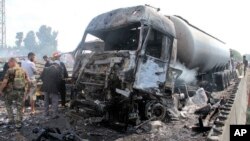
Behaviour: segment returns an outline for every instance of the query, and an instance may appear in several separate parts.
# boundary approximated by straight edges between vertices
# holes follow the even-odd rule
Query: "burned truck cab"
[[[82,41],[78,47],[74,52],[76,58],[78,58],[78,65],[75,65],[73,75],[75,78],[74,85],[78,95],[72,101],[72,107],[79,109],[83,113],[84,117],[93,116],[97,116],[102,117],[106,120],[124,123],[130,123],[139,124],[141,120],[154,118],[163,119],[166,115],[168,102],[165,97],[171,97],[171,93],[175,74],[171,65],[176,62],[177,49],[175,35],[175,29],[172,21],[160,14],[154,9],[144,6],[136,6],[138,7],[123,8],[99,15],[92,20],[88,26],[83,37]],[[93,51],[88,53],[84,52],[85,48],[85,43],[89,37],[97,40],[103,43],[103,50],[99,51]]]

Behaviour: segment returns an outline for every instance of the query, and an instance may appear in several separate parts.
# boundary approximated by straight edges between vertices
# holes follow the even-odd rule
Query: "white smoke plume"
[[[184,65],[179,62],[176,62],[175,67],[176,68],[182,70],[182,74],[180,75],[178,79],[183,81],[188,84],[193,84],[197,82],[196,76],[197,74],[197,70],[195,69],[189,70],[191,69],[189,69]]]
[[[7,48],[1,49],[0,47],[0,58],[7,58],[14,57],[27,56],[28,52],[30,52],[29,50],[25,49],[21,48],[23,49],[11,48]]]

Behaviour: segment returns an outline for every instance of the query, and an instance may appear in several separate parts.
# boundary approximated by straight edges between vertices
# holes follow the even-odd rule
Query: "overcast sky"
[[[226,42],[229,47],[237,50],[244,54],[250,52],[249,42],[250,38],[250,19],[249,21],[250,13],[249,3],[248,0],[173,0],[6,0],[6,15],[7,37],[7,45],[15,45],[15,36],[16,32],[22,32],[26,33],[31,30],[37,31],[40,26],[44,24],[50,26],[55,30],[59,32],[58,39],[58,49],[64,52],[74,50],[82,38],[84,31],[91,19],[97,15],[117,8],[131,6],[149,4],[153,6],[161,8],[161,13],[168,15],[179,15],[188,20],[192,24],[200,28],[218,38]]]

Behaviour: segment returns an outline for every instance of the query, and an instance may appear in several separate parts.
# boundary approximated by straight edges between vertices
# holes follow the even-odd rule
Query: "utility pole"
[[[6,26],[5,11],[5,0],[0,0],[0,48],[6,48]]]

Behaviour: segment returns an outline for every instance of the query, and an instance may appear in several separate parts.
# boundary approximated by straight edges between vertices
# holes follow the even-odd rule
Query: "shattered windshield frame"
[[[100,40],[104,42],[104,51],[116,51],[125,50],[134,51],[138,50],[139,44],[140,44],[141,32],[142,27],[141,23],[132,23],[124,26],[115,27],[111,29],[107,29],[98,31],[93,31],[86,33],[85,42],[88,40],[88,37],[92,38],[90,39],[93,40]]]

